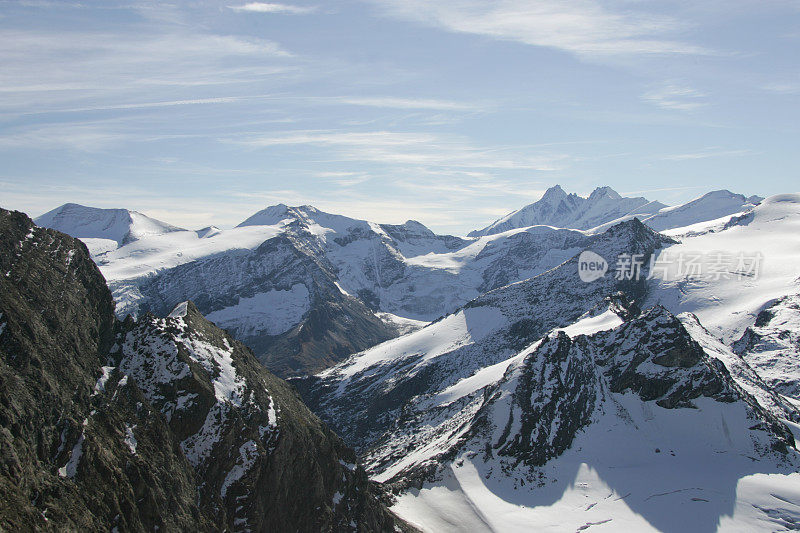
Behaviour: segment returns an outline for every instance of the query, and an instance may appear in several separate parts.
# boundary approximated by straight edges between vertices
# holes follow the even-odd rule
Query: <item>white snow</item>
[[[180,445],[187,459],[195,468],[207,460],[211,453],[215,444],[219,441],[226,419],[227,405],[220,403],[215,403],[209,410],[200,431],[186,438]]]
[[[249,440],[239,447],[239,456],[236,462],[224,479],[220,491],[220,497],[225,498],[228,490],[231,485],[241,479],[252,467],[259,454],[258,450],[258,446],[253,440]]]
[[[308,290],[304,284],[295,284],[288,290],[274,290],[256,294],[251,297],[240,297],[237,304],[207,314],[206,318],[223,328],[231,329],[235,328],[239,336],[250,336],[260,333],[265,333],[269,335],[277,335],[290,329],[301,320],[310,308],[310,299]]]
[[[125,436],[124,441],[130,450],[131,454],[136,455],[137,441],[134,435],[133,431],[136,427],[136,425],[131,426],[126,423]]]
[[[421,329],[429,323],[425,321],[411,319],[385,312],[376,312],[376,316],[384,322],[396,328],[399,332],[402,335]]]
[[[706,399],[699,400],[697,409],[665,409],[631,395],[612,394],[612,402],[628,419],[615,412],[605,413],[586,431],[580,433],[568,452],[540,469],[546,476],[544,484],[524,481],[523,466],[503,474],[496,459],[483,463],[481,449],[462,454],[448,468],[442,480],[402,494],[391,510],[424,531],[556,531],[701,531],[732,530],[775,530],[783,520],[800,520],[800,475],[768,461],[754,462],[746,455],[754,453],[747,420],[741,404],[722,404]]]
[[[335,507],[340,503],[344,495],[340,492],[338,491],[333,495],[332,500],[332,506]]]
[[[88,245],[93,253],[108,249],[114,248],[127,242],[145,237],[162,234],[181,230],[179,228],[151,218],[137,212],[124,209],[101,209],[83,206],[76,204],[65,204],[35,219],[35,223],[40,226],[51,228],[81,239],[89,239]],[[116,243],[112,248],[109,241]]]
[[[647,216],[656,213],[665,206],[657,202],[651,202],[643,198],[623,197],[609,187],[598,187],[586,198],[566,193],[557,185],[547,190],[540,200],[511,213],[482,229],[471,232],[469,236],[481,236],[504,232],[512,229],[544,224],[562,228],[568,228],[586,230],[608,222],[629,216]]]
[[[267,414],[268,414],[268,422],[271,427],[277,427],[277,417],[274,399],[271,395],[270,397],[270,401]]]
[[[186,316],[188,312],[188,302],[185,301],[180,303],[172,310],[168,316],[172,318],[181,318]]]
[[[244,378],[237,375],[232,358],[233,348],[228,345],[224,350],[195,337],[190,337],[183,340],[191,359],[202,365],[212,378],[216,398],[220,402],[229,402],[236,406],[241,406],[243,398],[245,383]]]
[[[665,207],[650,215],[641,215],[629,214],[623,217],[610,221],[591,229],[590,233],[600,233],[621,222],[637,217],[648,226],[656,231],[668,234],[676,233],[676,228],[680,232],[698,232],[711,221],[721,222],[730,220],[732,216],[745,212],[754,207],[763,198],[757,197],[747,198],[740,194],[736,194],[726,190],[719,190],[710,192],[681,205]]]
[[[754,323],[756,314],[769,302],[776,298],[797,292],[798,268],[800,261],[800,241],[796,237],[800,232],[800,194],[785,194],[767,198],[754,208],[745,220],[724,230],[685,238],[682,243],[664,248],[656,261],[663,261],[666,269],[663,279],[653,279],[653,296],[645,305],[660,303],[674,313],[693,312],[709,331],[727,344],[739,338],[746,327]],[[715,279],[704,276],[679,275],[680,264],[676,258],[698,256],[706,268],[715,260],[719,251],[729,254],[746,254],[751,257],[761,254],[760,272],[758,276],[742,276],[737,274],[735,265],[727,269],[726,277]]]
[[[595,316],[583,318],[572,324],[559,330],[564,332],[571,337],[575,337],[579,335],[591,335],[598,332],[613,329],[622,324],[623,320],[615,313],[610,309],[602,313]]]
[[[105,385],[107,381],[115,367],[111,366],[103,366],[101,368],[102,374],[98,379],[93,389],[95,394],[105,391]]]
[[[83,453],[83,444],[86,437],[82,432],[77,442],[72,449],[68,462],[62,467],[58,469],[58,475],[61,477],[74,478],[81,458]]]
[[[282,232],[282,228],[274,226],[253,226],[220,231],[215,234],[201,237],[194,231],[176,231],[164,234],[150,235],[124,245],[114,250],[93,257],[106,279],[115,281],[133,279],[190,262],[196,259],[232,250],[254,249],[266,240],[275,236]]]
[[[465,309],[447,317],[435,324],[401,337],[387,341],[375,347],[354,356],[341,365],[334,368],[343,375],[351,376],[369,367],[382,362],[391,362],[399,356],[418,354],[425,360],[432,359],[457,347],[473,343],[496,329],[497,324],[505,319],[499,309],[484,307],[477,307]],[[327,371],[320,374],[325,375]]]

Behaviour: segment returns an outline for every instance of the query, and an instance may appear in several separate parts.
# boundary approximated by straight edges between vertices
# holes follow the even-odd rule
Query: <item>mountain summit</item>
[[[538,225],[544,225],[582,230],[586,230],[628,215],[653,215],[666,206],[658,202],[652,202],[642,197],[624,197],[608,186],[598,187],[586,199],[573,193],[567,194],[558,184],[547,190],[540,200],[511,213],[482,229],[469,232],[470,238],[496,234],[514,229]]]
[[[39,226],[57,230],[85,241],[93,254],[99,246],[110,250],[137,240],[143,237],[157,235],[185,230],[147,216],[141,213],[124,209],[104,209],[85,206],[73,203],[67,203],[38,217],[33,221]],[[91,242],[95,238],[100,242]]]

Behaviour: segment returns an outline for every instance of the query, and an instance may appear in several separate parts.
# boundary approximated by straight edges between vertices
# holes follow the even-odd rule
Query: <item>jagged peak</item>
[[[566,197],[567,194],[560,185],[556,184],[546,190],[542,197],[539,201],[547,203],[558,201]]]
[[[614,200],[619,200],[623,197],[609,186],[601,186],[603,187],[598,187],[592,192],[588,198],[591,201],[596,201],[603,197],[607,197]]]

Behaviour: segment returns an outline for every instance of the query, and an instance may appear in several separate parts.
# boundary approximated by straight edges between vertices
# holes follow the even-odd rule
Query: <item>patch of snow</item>
[[[333,495],[332,500],[332,505],[334,508],[340,503],[344,495],[340,492],[338,491]]]
[[[94,387],[94,394],[105,391],[105,385],[107,381],[115,367],[111,366],[103,366],[101,368],[102,374],[98,379]]]
[[[623,320],[615,313],[610,309],[600,314],[592,317],[584,318],[568,326],[556,331],[562,331],[573,338],[579,335],[591,335],[600,331],[614,329],[622,324]]]
[[[126,423],[125,436],[124,441],[133,455],[136,455],[137,441],[134,435],[133,431],[136,427],[136,425],[131,426]]]
[[[500,309],[487,307],[476,307],[462,310],[445,318],[438,323],[401,337],[387,341],[365,352],[355,355],[339,366],[335,367],[335,371],[345,376],[351,376],[367,368],[382,362],[390,362],[397,358],[398,354],[406,355],[419,354],[425,360],[430,360],[459,346],[464,346],[479,340],[496,329],[499,322],[506,321]],[[321,373],[322,377],[334,369]]]
[[[85,436],[82,432],[71,452],[68,462],[62,467],[58,469],[58,475],[61,477],[72,478],[76,475],[78,466],[83,453],[83,445],[85,438]]]
[[[184,301],[176,305],[174,309],[170,313],[168,316],[172,318],[177,318],[186,317],[188,310],[188,302]]]
[[[186,438],[180,445],[185,456],[192,466],[197,467],[209,458],[214,446],[219,440],[221,436],[223,427],[227,418],[226,412],[228,408],[225,404],[215,403],[209,410],[203,424],[202,428],[196,433]]]
[[[220,497],[225,498],[228,490],[231,485],[241,479],[252,467],[259,454],[258,450],[258,446],[253,440],[249,440],[239,447],[239,456],[236,462],[224,479],[220,491]]]
[[[411,319],[385,312],[376,312],[376,316],[384,322],[396,328],[401,335],[403,335],[420,329],[429,324],[429,322]]]

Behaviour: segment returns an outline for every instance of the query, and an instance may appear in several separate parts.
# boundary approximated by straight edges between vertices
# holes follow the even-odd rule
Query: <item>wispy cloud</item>
[[[687,153],[667,155],[660,158],[661,160],[674,161],[686,161],[720,157],[736,157],[756,154],[757,152],[749,149],[729,150],[721,149],[717,147],[710,147],[699,151]]]
[[[800,94],[800,81],[790,81],[788,82],[777,82],[764,85],[762,88],[767,91],[772,93],[783,94]]]
[[[0,87],[4,87],[0,109],[8,113],[45,112],[62,108],[96,108],[127,105],[161,93],[171,96],[162,101],[191,101],[203,98],[196,91],[204,86],[239,85],[248,81],[280,76],[288,67],[286,63],[293,60],[291,54],[276,43],[261,39],[183,31],[171,31],[112,33],[81,31],[57,31],[49,32],[0,29]],[[180,89],[185,89],[191,97],[174,99]]]
[[[35,149],[42,150],[67,149],[82,152],[93,152],[107,148],[130,139],[127,134],[119,132],[105,124],[88,124],[48,124],[29,127],[16,131],[5,132],[0,137],[0,150],[17,149]]]
[[[254,147],[309,146],[332,150],[337,159],[353,161],[365,161],[387,165],[408,165],[468,168],[518,169],[546,171],[561,169],[560,164],[568,157],[564,154],[545,152],[531,154],[529,150],[511,146],[478,147],[463,138],[425,132],[370,131],[366,132],[334,131],[301,131],[283,134],[232,139],[227,141]]]
[[[515,41],[531,45],[555,48],[582,55],[655,54],[706,54],[708,50],[695,45],[663,37],[683,29],[686,24],[674,18],[631,10],[638,3],[626,3],[625,10],[612,11],[608,3],[591,0],[501,0],[490,2],[479,0],[464,0],[444,2],[436,0],[371,0],[384,8],[390,15],[456,32],[482,35],[502,40]]]
[[[417,109],[447,111],[473,111],[487,108],[477,104],[445,100],[417,98],[379,97],[343,97],[338,99],[342,103],[353,105],[372,107],[400,109]]]
[[[316,10],[316,7],[312,7],[298,6],[279,3],[269,3],[253,2],[238,6],[227,6],[231,9],[235,11],[261,13],[286,14],[307,14]]]
[[[706,94],[684,84],[676,82],[670,82],[659,88],[649,91],[642,95],[642,99],[647,102],[665,109],[688,111],[694,110],[707,105],[706,98]]]

